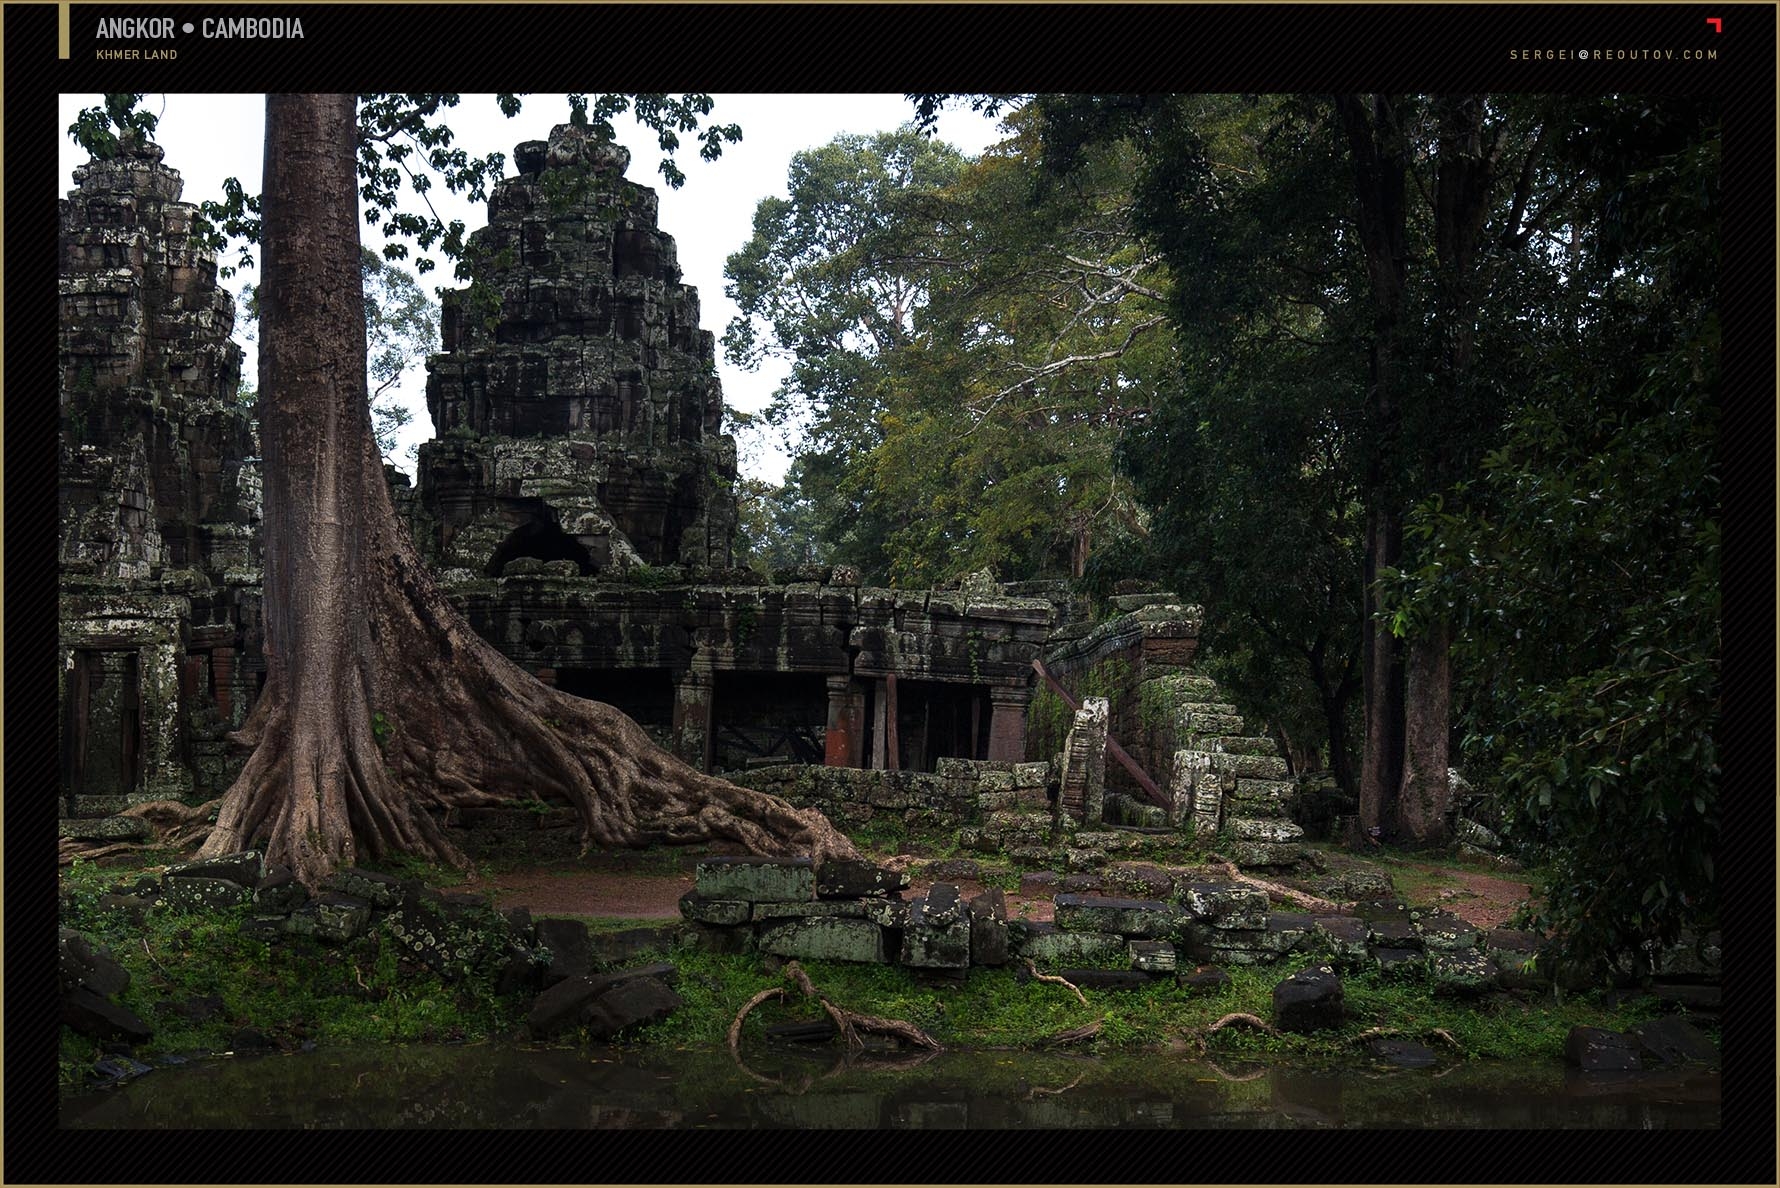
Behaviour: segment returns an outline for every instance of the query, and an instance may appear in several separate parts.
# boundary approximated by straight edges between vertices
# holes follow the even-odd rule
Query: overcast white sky
[[[723,261],[750,237],[753,211],[762,197],[784,194],[791,156],[845,133],[868,134],[892,129],[912,118],[912,106],[900,94],[716,95],[711,120],[741,125],[744,140],[726,148],[720,161],[706,163],[684,144],[675,157],[688,179],[681,190],[668,189],[656,169],[660,158],[653,135],[625,116],[614,122],[620,139],[632,152],[628,178],[656,189],[660,196],[660,228],[675,238],[685,281],[699,290],[704,328],[720,335],[738,311],[724,294]],[[262,160],[263,95],[149,95],[142,106],[161,116],[156,138],[166,149],[166,164],[182,172],[186,202],[221,197],[221,181],[232,175],[257,192]],[[568,105],[561,95],[528,95],[522,113],[509,121],[500,114],[491,95],[466,95],[448,119],[459,146],[478,156],[497,149],[509,155],[517,142],[545,137],[552,125],[568,120]],[[719,347],[719,367],[726,400],[744,411],[759,411],[782,378],[784,369],[766,366],[751,374],[725,364]],[[943,114],[938,134],[972,157],[1001,138],[995,122],[965,111]],[[424,374],[417,366],[401,387],[402,399],[416,414],[397,447],[397,464],[411,470],[405,451],[433,435],[424,402]],[[743,472],[777,482],[789,460],[768,443],[743,443]],[[460,218],[472,229],[485,225],[487,212],[438,187],[432,195],[442,219]],[[61,135],[58,196],[72,186],[70,172],[85,160],[83,152]],[[59,126],[66,129],[81,108],[99,104],[100,95],[61,95]],[[429,283],[448,283],[448,264],[427,277]],[[230,283],[237,293],[252,278],[240,273]],[[381,233],[367,227],[367,244],[381,245]]]

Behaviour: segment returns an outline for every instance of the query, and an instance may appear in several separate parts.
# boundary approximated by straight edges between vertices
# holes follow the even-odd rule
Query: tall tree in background
[[[757,205],[751,239],[726,262],[727,292],[742,311],[723,335],[726,355],[737,366],[754,367],[767,355],[788,359],[790,370],[765,415],[799,447],[795,502],[807,502],[815,511],[830,560],[858,565],[869,574],[882,574],[883,539],[898,526],[873,514],[846,482],[859,460],[881,440],[886,399],[881,361],[914,339],[917,313],[927,303],[933,226],[923,201],[954,181],[964,160],[956,150],[906,129],[872,136],[842,136],[827,145],[796,154],[790,166],[787,198],[767,198]]]
[[[1063,179],[1039,173],[1036,124],[1017,115],[1008,122],[1009,138],[973,162],[908,130],[874,137],[842,137],[793,161],[789,199],[768,198],[757,209],[755,238],[730,260],[731,291],[744,311],[726,340],[738,362],[769,349],[790,355],[793,366],[774,413],[783,425],[803,416],[801,447],[779,507],[811,509],[833,556],[895,581],[932,584],[987,566],[1009,579],[1080,576],[1097,539],[1106,533],[1141,536],[1146,529],[1129,484],[1111,465],[1112,445],[1124,423],[1147,412],[1158,376],[1172,371],[1158,258],[1141,248],[1132,226],[1133,154],[1119,145],[1091,155],[1084,168]]]
[[[465,859],[441,827],[452,808],[510,801],[517,791],[574,806],[590,844],[635,845],[729,838],[761,853],[850,853],[853,847],[819,814],[697,772],[657,747],[632,720],[612,707],[576,698],[537,682],[476,635],[436,586],[393,511],[371,429],[367,398],[365,320],[357,213],[357,158],[365,142],[354,95],[272,95],[267,98],[262,239],[260,421],[264,458],[264,607],[267,683],[239,737],[254,750],[226,795],[203,853],[214,855],[264,842],[270,859],[288,864],[311,887],[339,865],[396,852],[460,865]]]

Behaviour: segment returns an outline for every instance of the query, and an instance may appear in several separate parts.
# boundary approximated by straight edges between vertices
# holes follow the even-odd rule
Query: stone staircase
[[[1200,674],[1182,672],[1148,683],[1161,687],[1149,697],[1167,696],[1173,703],[1173,724],[1179,747],[1174,754],[1170,792],[1173,802],[1170,817],[1204,844],[1225,837],[1230,857],[1243,866],[1286,866],[1303,857],[1303,830],[1290,817],[1295,786],[1272,738],[1246,734],[1246,724],[1234,705],[1224,701],[1214,680]]]

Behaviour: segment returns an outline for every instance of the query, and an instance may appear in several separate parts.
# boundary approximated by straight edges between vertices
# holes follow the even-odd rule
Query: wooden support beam
[[[898,716],[897,676],[893,673],[887,673],[885,682],[886,694],[886,766],[889,771],[900,771]]]
[[[1106,747],[1107,754],[1117,761],[1133,778],[1143,790],[1150,801],[1166,811],[1170,806],[1169,799],[1141,767],[1122,747],[1111,734],[1109,729]],[[1032,661],[1033,669],[1053,692],[1074,712],[1080,709],[1079,704],[1047,670],[1040,658]]]

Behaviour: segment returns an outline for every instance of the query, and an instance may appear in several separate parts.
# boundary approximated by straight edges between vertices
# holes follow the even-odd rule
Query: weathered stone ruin
[[[398,509],[469,623],[516,663],[568,692],[616,704],[687,761],[820,808],[848,828],[882,818],[957,830],[967,846],[1093,870],[1146,831],[1220,837],[1242,863],[1289,864],[1298,854],[1283,761],[1192,668],[1198,612],[1160,593],[1115,597],[1113,619],[1094,624],[1061,583],[998,584],[984,574],[933,591],[871,588],[845,567],[808,566],[767,576],[733,565],[735,445],[722,431],[712,335],[700,328],[697,292],[682,282],[673,239],[657,226],[655,193],[623,177],[629,154],[583,129],[563,125],[515,150],[517,173],[492,189],[488,225],[470,237],[475,282],[445,299],[441,352],[428,360],[427,398],[438,436],[421,447],[416,486],[391,471]],[[241,353],[229,340],[234,306],[217,284],[215,260],[189,240],[193,211],[152,145],[77,172],[78,187],[63,206],[62,636],[65,794],[75,817],[109,812],[132,797],[218,793],[231,775],[219,735],[244,716],[264,674],[258,651],[257,481],[250,411],[235,404]],[[467,826],[540,823],[514,789],[515,807],[464,812]]]
[[[224,754],[222,731],[240,722],[264,678],[259,655],[259,489],[251,411],[236,403],[242,352],[232,341],[234,302],[217,284],[216,260],[189,237],[196,208],[180,201],[181,175],[163,164],[159,146],[127,141],[115,159],[91,162],[74,172],[76,187],[60,205],[58,626],[63,798],[64,830],[82,836],[121,836],[141,825],[104,819],[129,801],[211,794],[226,786],[236,765]]]
[[[735,446],[721,431],[722,401],[711,334],[700,329],[697,293],[681,281],[672,238],[658,229],[654,191],[623,178],[628,152],[566,124],[514,150],[518,172],[491,192],[488,226],[472,235],[478,282],[447,299],[441,353],[429,359],[428,401],[439,437],[421,448],[417,488],[398,492],[420,544],[476,630],[523,667],[565,690],[618,705],[686,760],[708,770],[735,770],[773,761],[927,772],[945,757],[1021,759],[1034,661],[1056,617],[1051,603],[988,590],[904,591],[865,587],[846,569],[816,566],[765,577],[733,566]]]

